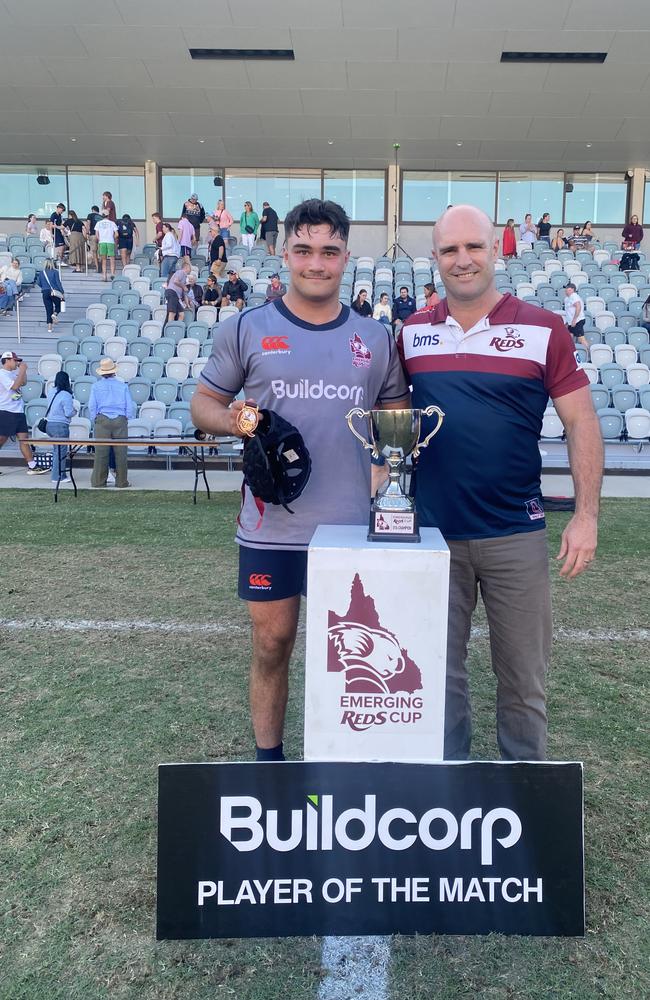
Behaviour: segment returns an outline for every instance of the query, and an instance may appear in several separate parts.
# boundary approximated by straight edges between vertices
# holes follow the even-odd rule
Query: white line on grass
[[[323,939],[322,964],[327,976],[322,980],[319,990],[319,1000],[388,1000],[388,972],[390,960],[391,937],[357,936],[355,937],[327,937]]]
[[[249,626],[221,623],[161,622],[138,620],[119,620],[115,621],[50,619],[32,618],[28,619],[0,620],[0,630],[13,631],[38,630],[47,631],[80,632],[104,631],[109,632],[143,631],[161,633],[191,633],[228,634],[250,631]]]
[[[120,620],[108,620],[27,618],[0,620],[0,630],[9,631],[41,630],[71,632],[82,632],[103,631],[110,632],[143,631],[165,633],[195,633],[218,634],[246,633],[250,628],[248,624],[242,624],[213,622],[199,623],[176,621]],[[640,628],[618,629],[579,629],[559,627],[554,630],[555,640],[583,643],[609,641],[621,643],[646,641],[650,639],[650,629]],[[472,628],[472,638],[486,638],[489,634],[487,628],[483,626]]]

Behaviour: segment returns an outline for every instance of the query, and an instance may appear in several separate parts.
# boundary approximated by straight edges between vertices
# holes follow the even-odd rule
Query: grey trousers
[[[497,740],[504,760],[544,760],[546,753],[547,724],[545,686],[552,636],[549,572],[546,531],[540,530],[501,537],[464,541],[448,540],[451,555],[445,720],[445,759],[463,760],[469,757],[472,733],[471,712],[466,661],[472,614],[476,606],[479,586],[488,619],[492,667],[497,679]]]
[[[113,418],[109,418],[102,414],[98,414],[95,420],[94,429],[94,437],[99,438],[125,439],[128,435],[128,422],[126,416],[120,416]],[[91,479],[91,486],[96,487],[105,486],[107,481],[109,456],[109,446],[101,446],[95,448],[95,455]],[[114,448],[116,458],[116,487],[124,487],[128,486],[127,475],[127,455],[125,447],[118,447]]]

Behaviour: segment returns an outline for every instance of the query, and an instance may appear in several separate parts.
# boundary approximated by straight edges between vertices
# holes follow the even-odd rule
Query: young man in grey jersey
[[[284,760],[282,738],[288,691],[288,666],[296,635],[301,594],[305,592],[307,548],[318,523],[367,523],[370,491],[370,461],[348,430],[344,416],[352,406],[397,408],[408,406],[408,391],[391,333],[381,323],[357,315],[339,302],[339,289],[348,258],[349,220],[341,207],[332,202],[310,199],[293,208],[285,219],[284,261],[291,275],[287,295],[223,322],[191,403],[193,424],[208,433],[244,437],[236,421],[244,403],[232,399],[243,389],[247,400],[278,413],[299,429],[312,458],[312,474],[302,495],[292,504],[293,514],[279,506],[261,504],[245,487],[236,540],[240,546],[239,595],[247,601],[252,624],[253,649],[250,680],[250,705],[258,760]]]

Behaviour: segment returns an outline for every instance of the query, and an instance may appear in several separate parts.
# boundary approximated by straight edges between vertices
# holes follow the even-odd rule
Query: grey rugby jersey
[[[337,320],[323,325],[308,324],[291,314],[281,298],[227,320],[216,334],[212,353],[199,378],[210,389],[233,397],[243,388],[247,400],[253,400],[263,408],[273,409],[299,429],[311,454],[312,474],[303,494],[292,505],[293,515],[280,506],[264,505],[261,516],[251,492],[246,487],[236,541],[248,547],[305,550],[318,523],[363,524],[368,521],[370,494],[370,455],[349,431],[345,417],[350,408],[372,409],[375,405],[401,399],[409,393],[392,334],[379,322],[361,317],[344,305]]]

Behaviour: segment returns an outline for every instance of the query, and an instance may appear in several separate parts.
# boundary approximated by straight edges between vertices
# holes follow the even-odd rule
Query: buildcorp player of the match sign
[[[184,938],[413,933],[580,935],[584,933],[582,770],[580,764],[472,763],[444,764],[380,763],[272,763],[268,764],[169,764],[159,768],[158,938]]]

